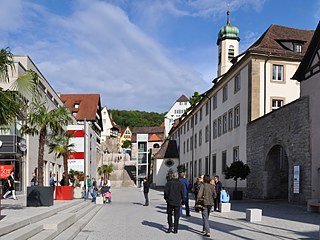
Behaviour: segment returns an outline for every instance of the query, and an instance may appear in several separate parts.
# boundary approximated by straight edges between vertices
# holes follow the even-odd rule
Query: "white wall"
[[[166,166],[165,161],[169,160],[167,159],[154,159],[155,169],[156,170],[154,175],[154,182],[158,188],[158,186],[164,186],[166,183],[166,176],[170,168],[174,170],[174,172],[179,164],[179,159],[175,158],[172,158],[174,159],[170,159],[175,163],[170,167]]]

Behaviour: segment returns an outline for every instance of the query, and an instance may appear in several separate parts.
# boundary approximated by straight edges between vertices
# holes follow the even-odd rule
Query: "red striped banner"
[[[71,136],[75,138],[84,137],[84,130],[68,130],[67,132],[74,135]]]
[[[68,159],[84,159],[84,152],[71,152],[69,155]]]

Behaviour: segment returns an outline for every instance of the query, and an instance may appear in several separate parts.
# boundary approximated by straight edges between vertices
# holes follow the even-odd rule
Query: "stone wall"
[[[311,196],[311,162],[310,139],[309,103],[309,98],[301,98],[248,124],[247,132],[247,162],[251,170],[250,174],[247,181],[247,191],[246,195],[250,198],[264,199],[268,197],[266,193],[269,184],[266,177],[266,163],[268,154],[273,147],[277,145],[282,146],[288,159],[288,167],[289,171],[288,184],[288,202],[305,203]],[[300,194],[293,194],[293,169],[294,165],[300,165]]]

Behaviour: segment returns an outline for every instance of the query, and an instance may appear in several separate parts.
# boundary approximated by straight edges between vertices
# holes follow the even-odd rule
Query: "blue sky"
[[[216,77],[217,65],[217,50],[216,41],[219,30],[226,22],[227,3],[231,12],[231,23],[239,28],[240,48],[242,52],[255,41],[271,24],[275,24],[304,29],[315,29],[320,18],[320,0],[296,1],[282,0],[125,0],[1,0],[0,17],[0,48],[10,47],[13,54],[30,56],[42,73],[57,92],[68,93],[101,93],[102,104],[112,109],[140,110],[162,112],[166,112],[180,95],[192,96],[194,91],[203,92],[212,86],[211,80]]]

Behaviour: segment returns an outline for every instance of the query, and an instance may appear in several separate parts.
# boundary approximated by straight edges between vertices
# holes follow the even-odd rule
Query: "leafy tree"
[[[189,98],[189,102],[192,108],[194,106],[201,100],[202,96],[201,95],[200,96],[198,92],[194,92],[193,96]]]
[[[154,112],[135,111],[119,110],[108,110],[115,122],[123,128],[127,127],[128,125],[130,128],[139,127],[148,127],[159,126],[163,123],[165,114],[162,114]]]
[[[113,165],[112,163],[109,165],[103,165],[99,167],[98,167],[97,171],[98,169],[98,173],[101,177],[102,174],[104,177],[105,180],[107,175],[108,178],[108,180],[110,175],[113,171]]]
[[[72,143],[70,143],[71,137],[72,139],[73,134],[67,132],[63,132],[59,135],[55,135],[50,139],[49,148],[49,154],[53,152],[55,152],[57,158],[58,158],[62,157],[64,166],[65,175],[64,182],[65,180],[64,186],[69,186],[68,158],[71,152],[74,152],[74,147],[76,146]]]
[[[30,111],[27,116],[26,123],[22,126],[21,131],[24,134],[28,134],[33,136],[35,135],[39,135],[38,158],[38,182],[39,186],[43,186],[43,176],[44,154],[44,148],[47,138],[49,131],[50,131],[52,135],[59,134],[63,131],[62,127],[67,125],[70,120],[70,113],[66,107],[62,107],[56,108],[50,111],[45,107],[45,105],[35,98],[30,107]]]
[[[240,177],[240,180],[245,180],[250,173],[250,169],[248,165],[243,163],[242,161],[234,161],[230,166],[230,167],[227,166],[224,174],[226,179],[231,179],[232,177],[235,182],[235,191],[237,191],[237,182]]]
[[[130,148],[132,145],[131,141],[129,140],[125,140],[122,145],[122,148]]]
[[[38,75],[34,72],[32,70],[28,70],[10,85],[4,89],[0,87],[0,126],[8,125],[14,122],[17,118],[21,118],[24,111],[27,107],[27,101],[22,95],[27,96],[25,95],[30,94],[33,96],[37,96],[38,94],[37,88],[38,84]],[[13,55],[7,47],[6,49],[0,49],[0,82],[9,83],[9,70],[14,71],[14,64]]]

